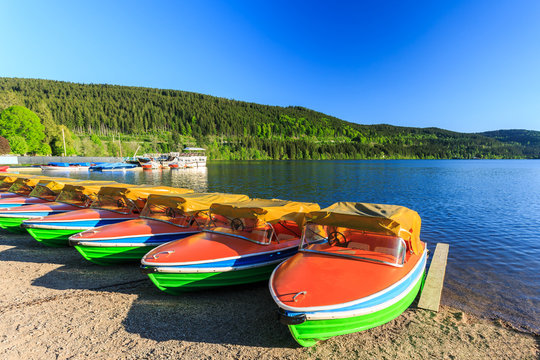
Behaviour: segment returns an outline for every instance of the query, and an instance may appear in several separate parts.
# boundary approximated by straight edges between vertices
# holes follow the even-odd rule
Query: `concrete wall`
[[[46,164],[50,162],[65,162],[69,163],[88,162],[90,163],[95,162],[122,162],[124,158],[118,157],[90,157],[70,156],[66,157],[58,156],[18,156],[18,164]],[[2,162],[0,156],[0,165]]]

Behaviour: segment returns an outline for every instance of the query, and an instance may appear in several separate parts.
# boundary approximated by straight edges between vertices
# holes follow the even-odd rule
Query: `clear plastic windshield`
[[[141,217],[153,219],[173,224],[174,225],[182,227],[193,227],[202,228],[208,221],[208,217],[207,213],[200,211],[194,214],[189,215],[180,210],[175,208],[153,203],[147,203],[141,214]]]
[[[50,201],[54,201],[58,195],[58,194],[53,191],[49,188],[45,186],[39,185],[37,185],[32,191],[29,196],[37,197],[46,200]]]
[[[370,261],[399,267],[403,265],[406,259],[406,254],[407,246],[405,242],[402,238],[391,235],[333,226],[314,224],[310,223],[305,226],[299,251],[312,252],[336,256],[340,256],[358,260]]]
[[[273,226],[270,224],[255,218],[230,218],[217,214],[211,214],[211,217],[204,231],[232,236],[238,238],[260,244],[266,245],[270,244],[272,240],[277,240]]]
[[[56,200],[56,201],[61,202],[80,207],[88,207],[93,201],[96,195],[90,196],[78,191],[68,191],[70,192],[62,191]]]
[[[33,189],[34,188],[23,183],[17,182],[16,182],[12,184],[12,185],[9,189],[10,192],[25,196],[28,196]]]
[[[13,184],[14,183],[5,182],[1,182],[0,185],[0,191],[5,191],[9,190],[9,189]]]
[[[98,195],[98,199],[90,206],[93,208],[103,209],[120,213],[127,214],[136,213],[140,213],[140,209],[144,207],[144,199],[131,200],[121,195]]]

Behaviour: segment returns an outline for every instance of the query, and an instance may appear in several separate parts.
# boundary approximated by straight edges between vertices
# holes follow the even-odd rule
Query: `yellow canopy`
[[[181,188],[177,188],[162,186],[136,185],[126,185],[118,184],[120,185],[103,188],[98,194],[99,197],[104,196],[121,196],[131,200],[143,199],[147,199],[151,194],[178,194],[193,193],[193,190],[189,189]]]
[[[160,207],[171,208],[179,211],[179,213],[186,214],[193,214],[202,211],[209,210],[211,205],[214,203],[228,203],[232,202],[237,203],[247,201],[250,199],[247,195],[237,194],[215,193],[188,193],[190,194],[174,195],[161,195],[153,194],[149,196],[146,205],[149,213],[152,212],[151,207]]]
[[[317,224],[343,227],[353,229],[387,233],[401,237],[405,240],[410,240],[413,251],[417,253],[421,251],[420,237],[421,219],[417,212],[402,206],[364,203],[346,202],[339,202],[319,211],[313,211],[307,215],[306,220]]]
[[[315,203],[298,202],[276,199],[251,199],[250,201],[229,203],[215,203],[211,205],[210,210],[212,213],[221,215],[230,218],[252,218],[273,224],[283,220],[295,221],[299,226],[303,226],[304,220],[306,213],[320,209],[319,205]]]
[[[117,186],[102,188],[98,194],[98,201],[93,206],[93,207],[122,212],[141,212],[145,205],[147,198],[152,194],[181,194],[191,192],[193,192],[193,190],[188,189],[142,185],[124,185],[120,186]]]
[[[8,191],[14,193],[24,195],[28,195],[39,182],[39,181],[45,179],[37,176],[25,176],[23,177],[18,177],[12,184]]]
[[[17,174],[4,174],[0,176],[0,191],[7,191],[11,186],[17,179],[20,176]]]
[[[65,186],[65,185],[70,184],[82,183],[84,180],[77,179],[61,178],[54,179],[41,179],[28,196],[37,197],[52,201],[59,195]]]
[[[113,181],[83,181],[79,182],[70,184],[66,184],[62,190],[56,201],[68,203],[77,205],[86,206],[86,202],[89,200],[93,201],[97,198],[97,194],[103,186],[118,186],[119,184]]]

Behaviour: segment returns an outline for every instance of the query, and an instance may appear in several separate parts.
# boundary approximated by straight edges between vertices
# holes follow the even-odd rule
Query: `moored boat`
[[[32,199],[27,198],[38,183],[42,180],[48,180],[48,178],[41,177],[37,176],[23,176],[15,179],[7,191],[13,196],[5,196],[0,198],[0,209],[5,208],[15,207],[23,205],[32,203]],[[33,200],[37,201],[36,203],[42,202],[46,201],[40,199],[34,198]]]
[[[298,254],[283,262],[274,270],[269,283],[270,293],[280,310],[280,320],[289,326],[290,332],[301,346],[311,346],[322,340],[335,336],[361,331],[384,324],[399,316],[413,302],[423,283],[427,257],[426,245],[420,239],[420,217],[415,211],[399,206],[341,202],[319,211],[308,214]]]
[[[159,289],[172,294],[176,294],[185,291],[256,282],[267,279],[274,268],[278,263],[295,254],[298,248],[303,221],[306,212],[319,209],[318,204],[278,200],[254,199],[249,201],[234,203],[214,203],[210,208],[211,218],[207,227],[200,233],[159,246],[146,254],[141,261],[142,269]]]
[[[140,164],[144,171],[145,170],[156,170],[161,169],[163,168],[160,162],[159,162],[155,160],[150,160],[150,161],[143,163]]]
[[[9,166],[0,166],[0,172],[7,172],[9,170]]]
[[[90,163],[74,163],[56,162],[52,162],[45,165],[41,165],[41,169],[46,171],[48,170],[59,171],[57,170],[64,171],[88,171],[91,165]]]
[[[119,184],[113,181],[82,181],[65,184],[55,202],[49,202],[10,209],[0,214],[0,216],[4,217],[3,222],[11,221],[14,227],[16,222],[20,224],[21,229],[26,230],[39,242],[46,242],[48,245],[53,246],[57,236],[62,237],[63,233],[62,229],[56,229],[56,231],[43,231],[38,228],[30,230],[24,226],[24,221],[31,220],[38,220],[51,215],[64,213],[78,210],[89,207],[97,198],[97,194],[102,187],[107,186],[118,186]]]
[[[66,184],[80,183],[80,180],[64,179],[60,178],[56,180],[48,179],[43,179],[39,181],[27,197],[21,196],[0,200],[0,203],[4,204],[11,203],[14,207],[4,208],[0,208],[0,228],[14,232],[26,232],[20,226],[25,217],[20,216],[28,211],[27,208],[33,205],[45,203],[50,203],[54,201],[60,193]]]
[[[250,200],[248,196],[235,194],[205,193],[189,193],[174,195],[150,195],[144,208],[141,213],[140,218],[123,222],[118,224],[107,225],[73,235],[69,239],[70,245],[74,247],[88,260],[101,265],[106,265],[119,262],[140,261],[145,254],[153,248],[168,242],[199,233],[208,220],[208,210],[213,202],[238,202]]]
[[[17,179],[21,177],[25,177],[30,178],[35,176],[30,175],[8,174],[3,174],[1,175],[0,176],[0,199],[2,199],[20,196],[20,194],[17,194],[9,191],[9,190],[13,184]]]
[[[122,162],[118,162],[116,163],[100,163],[95,165],[91,167],[90,168],[91,171],[119,171],[132,170],[138,167],[137,166],[137,165],[130,163]]]
[[[193,190],[167,187],[153,187],[146,185],[131,185],[122,184],[102,187],[97,194],[97,198],[89,208],[62,213],[24,221],[22,225],[37,240],[46,245],[53,246],[69,246],[69,237],[80,232],[102,226],[138,218],[141,211],[145,204],[146,200],[150,194],[183,193],[193,192]]]

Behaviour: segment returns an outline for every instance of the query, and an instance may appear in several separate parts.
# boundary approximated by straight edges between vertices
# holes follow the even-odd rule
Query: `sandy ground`
[[[290,359],[410,359],[414,358],[435,359],[537,359],[540,355],[540,340],[538,336],[519,332],[499,321],[480,319],[445,306],[438,314],[412,307],[392,322],[364,332],[333,338],[309,349],[298,346],[285,327],[276,320],[276,308],[264,283],[254,285],[193,293],[176,297],[161,293],[136,266],[100,267],[87,262],[72,248],[53,249],[44,247],[29,236],[0,233],[0,289],[0,359],[173,359],[223,359],[279,358]]]

